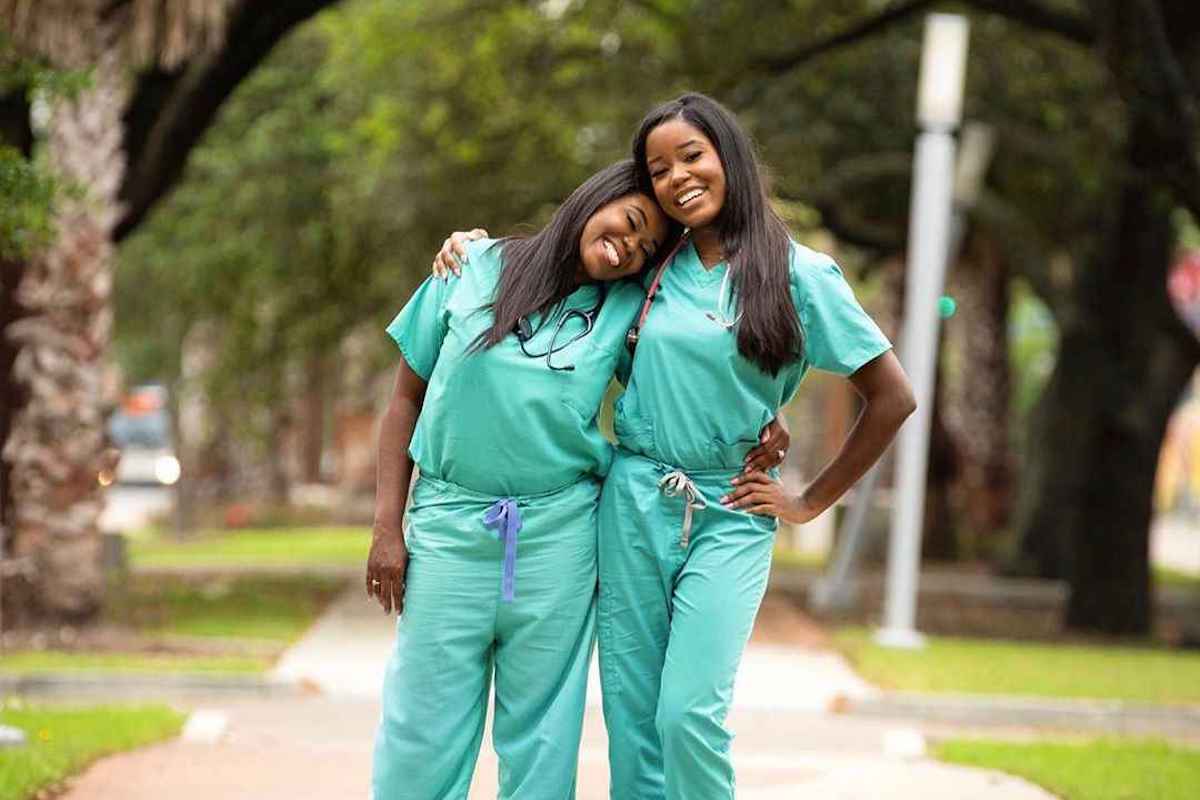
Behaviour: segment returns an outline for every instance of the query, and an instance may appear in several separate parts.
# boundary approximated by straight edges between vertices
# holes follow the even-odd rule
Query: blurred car
[[[167,391],[165,387],[158,385],[135,386],[123,400],[120,408],[111,415],[108,426],[109,434],[114,445],[120,452],[120,458],[114,469],[101,471],[99,478],[101,484],[108,485],[114,482],[121,484],[170,486],[178,482],[182,470],[174,449]]]

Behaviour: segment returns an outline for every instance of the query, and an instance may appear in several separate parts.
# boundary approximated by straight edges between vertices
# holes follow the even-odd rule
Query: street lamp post
[[[960,121],[968,31],[967,18],[958,15],[930,14],[926,22],[919,81],[917,117],[920,129],[916,142],[908,244],[908,264],[900,358],[912,384],[918,407],[900,432],[897,444],[895,504],[892,511],[883,628],[876,633],[876,641],[886,646],[909,648],[923,647],[923,638],[915,628],[916,600],[929,439],[939,327],[938,301],[943,289],[951,227],[955,157],[954,132]]]

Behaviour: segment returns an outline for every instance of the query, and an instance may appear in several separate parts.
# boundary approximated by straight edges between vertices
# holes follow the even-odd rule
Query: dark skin
[[[910,384],[898,360],[891,350],[874,359],[849,376],[849,380],[865,402],[865,406],[839,452],[801,493],[792,495],[782,485],[759,469],[734,478],[732,491],[721,500],[724,506],[746,510],[751,513],[773,516],[795,524],[802,524],[816,518],[848,490],[882,455],[905,419],[916,407]]]
[[[381,424],[377,470],[376,508],[366,574],[367,595],[379,601],[385,613],[402,613],[408,553],[403,536],[403,516],[413,469],[409,446],[423,403],[427,383],[402,358],[390,399]]]

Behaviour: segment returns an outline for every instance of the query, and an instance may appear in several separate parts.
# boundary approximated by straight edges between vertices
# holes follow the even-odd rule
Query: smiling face
[[[662,245],[668,233],[668,222],[658,206],[649,196],[637,193],[622,197],[603,206],[590,217],[584,227],[579,244],[581,268],[580,280],[603,281],[616,280],[639,272]]]
[[[696,127],[681,118],[677,117],[665,121],[653,129],[646,138],[646,165],[657,200],[667,215],[695,231],[711,226],[717,220],[724,205],[726,192],[726,177],[719,154],[710,139]]]

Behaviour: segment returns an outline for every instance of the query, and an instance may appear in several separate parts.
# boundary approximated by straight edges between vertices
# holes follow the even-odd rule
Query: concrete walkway
[[[65,797],[72,800],[145,800],[170,796],[173,800],[335,798],[362,800],[368,796],[371,746],[379,710],[378,693],[395,623],[367,600],[355,584],[280,662],[273,677],[307,686],[309,694],[260,698],[215,697],[186,735],[176,741],[103,760],[78,779]],[[737,700],[728,724],[738,733],[734,748],[739,800],[888,800],[904,798],[927,800],[1050,800],[1053,796],[1023,781],[1002,774],[941,764],[923,756],[926,739],[965,733],[962,727],[843,716],[828,710],[846,698],[871,697],[874,690],[858,678],[838,656],[827,651],[756,642],[748,649],[735,691]],[[599,706],[599,685],[591,686],[580,765],[579,800],[607,800],[607,743]],[[495,798],[497,764],[486,735],[470,800]]]

